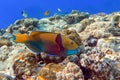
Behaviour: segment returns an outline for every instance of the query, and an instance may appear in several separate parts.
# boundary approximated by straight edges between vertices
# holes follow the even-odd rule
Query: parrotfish
[[[14,42],[24,43],[28,48],[29,49],[33,52],[37,54],[38,53],[44,52],[50,54],[48,55],[61,56],[67,56],[79,53],[80,52],[80,48],[79,47],[75,42],[64,35],[58,34],[59,33],[46,32],[38,31],[35,31],[31,32],[31,34],[14,34],[13,37],[14,38]]]

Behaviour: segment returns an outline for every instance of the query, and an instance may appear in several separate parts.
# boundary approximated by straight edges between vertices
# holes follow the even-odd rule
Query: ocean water
[[[8,27],[9,25],[14,23],[17,19],[20,19],[24,17],[21,15],[21,11],[24,10],[25,10],[25,11],[28,15],[28,17],[32,17],[39,18],[39,19],[45,17],[44,14],[45,11],[48,10],[50,11],[50,15],[48,16],[51,16],[55,14],[56,13],[58,13],[58,10],[56,9],[60,8],[64,14],[71,12],[71,10],[79,10],[85,12],[90,12],[88,13],[93,14],[101,12],[109,13],[113,12],[120,11],[120,0],[1,0],[0,3],[0,29],[4,29]]]

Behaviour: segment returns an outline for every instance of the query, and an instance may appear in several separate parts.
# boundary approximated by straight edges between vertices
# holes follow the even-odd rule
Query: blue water
[[[45,11],[48,10],[50,11],[50,16],[53,15],[53,14],[58,12],[57,9],[58,8],[60,8],[61,9],[63,13],[67,13],[74,9],[86,12],[90,12],[88,13],[93,14],[100,12],[111,13],[111,12],[120,11],[120,0],[1,0],[0,3],[0,29],[2,28],[6,28],[11,24],[15,22],[15,20],[23,18],[21,14],[21,11],[24,10],[27,12],[28,16],[29,17],[33,17],[40,18],[45,17],[44,14]]]

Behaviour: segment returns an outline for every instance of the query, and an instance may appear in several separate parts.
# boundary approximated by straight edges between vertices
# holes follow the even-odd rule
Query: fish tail
[[[14,34],[13,37],[12,37],[14,42],[18,42],[23,43],[27,41],[28,39],[29,41],[29,35],[25,34]]]

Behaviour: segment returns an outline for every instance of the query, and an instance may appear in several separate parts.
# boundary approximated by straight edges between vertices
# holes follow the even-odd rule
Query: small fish
[[[44,12],[44,15],[47,16],[51,13],[47,10],[47,11]]]
[[[24,18],[27,18],[28,17],[27,13],[23,10],[21,13]]]
[[[13,35],[14,42],[24,43],[28,48],[29,49],[36,54],[38,53],[45,52],[49,54],[49,55],[62,56],[67,56],[79,53],[80,52],[80,48],[79,47],[75,42],[68,38],[64,35],[59,34],[50,32],[49,32],[33,31],[30,35],[26,34],[17,34]]]
[[[60,8],[56,9],[60,12],[62,12],[62,10]]]

